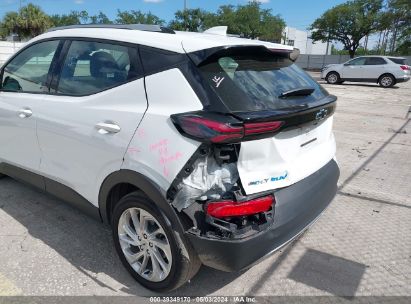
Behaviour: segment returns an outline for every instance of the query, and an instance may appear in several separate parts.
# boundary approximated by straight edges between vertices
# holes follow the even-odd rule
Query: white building
[[[314,43],[310,36],[310,32],[298,30],[298,29],[290,27],[285,27],[283,34],[283,43],[287,45],[293,46],[299,49],[302,54],[306,54],[323,55],[327,54],[327,44],[320,41]],[[331,42],[328,47],[328,54],[331,54]]]

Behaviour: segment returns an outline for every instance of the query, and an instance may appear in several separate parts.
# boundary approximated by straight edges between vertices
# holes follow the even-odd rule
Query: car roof
[[[403,57],[392,56],[382,55],[362,55],[355,58],[364,57],[370,57],[385,58],[390,58],[403,59],[407,59]]]
[[[124,27],[109,27],[98,26],[94,27],[75,27],[57,28],[43,34],[32,39],[29,43],[45,39],[60,38],[68,37],[73,38],[91,38],[133,43],[180,53],[188,53],[216,47],[227,46],[262,45],[270,48],[291,51],[293,47],[280,44],[248,39],[233,37],[226,35],[207,33],[181,32],[165,32],[133,29]]]

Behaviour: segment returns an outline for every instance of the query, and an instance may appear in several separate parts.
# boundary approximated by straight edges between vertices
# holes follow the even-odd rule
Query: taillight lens
[[[270,210],[275,202],[273,195],[265,197],[254,199],[249,201],[241,202],[228,201],[214,202],[207,203],[205,208],[207,214],[216,218],[222,218],[243,216],[252,215],[268,211]]]
[[[230,116],[227,116],[215,114],[206,114],[198,112],[194,113],[190,113],[176,114],[171,116],[174,123],[182,134],[199,141],[215,143],[230,143],[239,142],[244,139],[250,139],[247,137],[260,137],[265,135],[269,136],[273,134],[281,128],[284,122],[280,121],[252,123],[244,123]]]
[[[283,121],[273,121],[273,122],[253,123],[247,123],[244,125],[245,129],[245,136],[249,135],[267,133],[271,133],[276,131],[283,125]]]
[[[402,65],[399,67],[403,70],[410,70],[410,67],[406,65]]]
[[[209,140],[210,142],[217,143],[229,142],[235,140],[240,140],[243,136],[243,126],[234,126],[228,123],[220,122],[213,120],[196,116],[181,116],[178,120],[180,128],[187,134],[197,139],[204,140]]]

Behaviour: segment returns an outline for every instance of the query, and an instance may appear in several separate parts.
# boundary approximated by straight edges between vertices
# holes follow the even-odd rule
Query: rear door
[[[0,99],[0,162],[5,162],[28,170],[37,172],[39,169],[41,155],[36,134],[38,111],[48,91],[47,82],[52,63],[59,49],[60,40],[54,40],[36,43],[23,50],[18,54],[8,63],[4,67],[2,73]]]
[[[283,187],[293,184],[310,175],[328,163],[335,156],[335,142],[332,130],[332,116],[335,105],[335,97],[331,96],[313,79],[306,73],[299,68],[288,58],[287,54],[260,49],[232,48],[223,51],[206,59],[199,67],[202,74],[208,81],[233,116],[249,124],[260,122],[281,121],[286,127],[274,137],[242,141],[237,165],[242,185],[247,194],[251,194]]]
[[[363,69],[363,78],[371,80],[376,80],[386,71],[386,67],[387,63],[384,58],[378,57],[367,57],[366,60],[365,65]]]
[[[133,136],[147,108],[147,103],[141,66],[137,46],[120,43],[95,40],[67,40],[64,48],[66,53],[61,58],[52,82],[52,95],[47,96],[38,110],[38,137],[43,157],[39,170],[46,176],[74,190],[91,202],[97,205],[99,188],[105,178],[111,173],[120,169],[124,155]]]
[[[341,70],[341,78],[348,79],[362,79],[363,77],[363,69],[366,61],[366,57],[360,57],[352,60],[344,64],[342,69]]]

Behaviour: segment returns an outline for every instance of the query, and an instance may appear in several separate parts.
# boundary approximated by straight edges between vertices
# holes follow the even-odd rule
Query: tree
[[[237,7],[236,14],[235,23],[238,28],[239,34],[247,38],[255,39],[258,38],[263,40],[278,41],[281,39],[281,35],[282,31],[285,26],[285,23],[279,15],[273,16],[270,9],[262,9],[260,3],[256,1],[252,1],[245,5]]]
[[[379,26],[379,19],[381,15],[382,0],[353,0],[336,6],[326,11],[322,16],[315,20],[309,28],[312,32],[311,36],[314,41],[321,41],[325,42],[328,40],[341,42],[344,46],[344,49],[347,50],[351,58],[353,58],[357,49],[360,45],[361,39],[375,32]]]
[[[100,11],[98,15],[96,15],[90,16],[91,25],[92,24],[110,24],[114,23],[107,17],[107,15]]]
[[[117,16],[116,23],[121,24],[151,24],[162,25],[166,22],[165,21],[150,12],[146,13],[141,12],[140,10],[136,11],[135,10],[127,11],[122,11],[118,10]]]
[[[48,15],[43,12],[39,6],[34,5],[30,3],[30,4],[21,8],[18,13],[16,12],[11,12],[7,13],[3,19],[2,26],[4,29],[3,35],[17,34],[21,38],[27,38],[36,36],[42,33],[47,29],[53,25]]]
[[[206,30],[205,23],[211,25],[209,21],[212,15],[204,10],[198,8],[196,9],[178,10],[175,14],[174,19],[169,23],[169,27],[173,29],[183,31],[187,30],[196,32]]]
[[[262,9],[260,3],[256,1],[250,1],[248,4],[235,6],[233,5],[225,5],[221,6],[216,13],[212,13],[199,9],[191,9],[183,11],[176,11],[174,20],[170,22],[169,26],[174,29],[178,30],[201,31],[214,26],[223,25],[228,26],[228,33],[241,36],[246,38],[267,40],[272,41],[280,41],[282,31],[285,26],[284,20],[278,15],[274,16],[271,10],[267,9]]]
[[[22,36],[22,32],[19,26],[19,14],[16,12],[9,12],[4,15],[1,25],[2,30],[3,28],[2,34],[5,37],[11,34],[16,34],[20,37]]]
[[[85,11],[72,11],[68,14],[64,14],[60,15],[56,14],[49,17],[54,27],[81,24],[87,23],[89,18],[88,13]]]
[[[388,21],[386,25],[391,33],[391,40],[389,44],[389,50],[391,54],[395,53],[398,48],[400,49],[407,50],[403,48],[408,44],[409,46],[411,42],[411,2],[408,0],[388,0],[387,6],[386,17]]]

